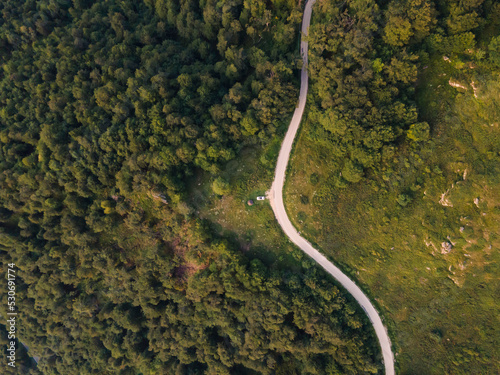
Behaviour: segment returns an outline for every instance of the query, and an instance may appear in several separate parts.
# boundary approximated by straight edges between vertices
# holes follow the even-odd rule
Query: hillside
[[[481,374],[498,372],[500,364],[496,355],[500,335],[495,316],[499,314],[494,297],[498,292],[500,172],[499,87],[500,67],[498,57],[498,6],[487,2],[422,2],[416,15],[413,8],[401,9],[403,2],[390,2],[385,11],[374,4],[369,13],[353,4],[341,12],[324,1],[311,31],[311,95],[307,118],[296,146],[287,185],[287,206],[296,227],[364,286],[391,320],[400,374]],[[407,38],[395,42],[390,36],[403,34],[394,30],[396,14],[400,25],[410,25]],[[351,29],[337,26],[343,22],[351,24]],[[347,33],[342,40],[336,34]]]

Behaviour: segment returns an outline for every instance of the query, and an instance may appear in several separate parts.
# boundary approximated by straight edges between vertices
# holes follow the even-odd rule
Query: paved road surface
[[[28,353],[28,356],[30,356],[29,351],[29,347],[25,344],[22,342],[20,343],[24,346]],[[41,357],[35,356],[30,357],[38,364],[39,358]]]
[[[379,315],[371,302],[358,286],[307,241],[301,237],[288,218],[283,201],[283,192],[286,170],[294,140],[304,111],[308,89],[308,76],[307,71],[308,53],[308,43],[302,40],[300,46],[303,62],[303,67],[301,73],[301,85],[298,106],[295,111],[284,140],[282,144],[277,163],[274,180],[271,189],[267,194],[278,222],[287,236],[303,251],[312,258],[339,282],[356,299],[368,316],[375,330],[382,352],[386,375],[395,375],[394,360],[389,337]],[[305,7],[302,26],[302,34],[307,35],[310,22],[312,7],[316,0],[309,0]]]

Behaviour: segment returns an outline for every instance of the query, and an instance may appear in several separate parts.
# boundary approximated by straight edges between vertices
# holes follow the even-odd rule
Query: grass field
[[[295,148],[285,192],[287,209],[296,227],[308,238],[318,244],[324,253],[341,266],[365,287],[381,308],[394,334],[399,372],[403,374],[491,374],[500,372],[498,353],[499,341],[498,303],[494,301],[499,292],[500,204],[500,114],[498,77],[482,77],[455,61],[447,62],[439,57],[431,61],[421,77],[418,92],[419,107],[423,109],[422,117],[432,125],[431,141],[418,145],[403,144],[379,172],[367,173],[361,182],[342,188],[336,187],[330,171],[337,169],[328,145],[313,141],[308,136],[316,125],[306,121]],[[449,79],[465,87],[451,87]]]

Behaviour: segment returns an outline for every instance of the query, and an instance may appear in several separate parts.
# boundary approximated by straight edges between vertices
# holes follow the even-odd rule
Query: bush
[[[403,207],[407,206],[411,201],[412,199],[409,195],[405,194],[399,194],[397,199],[397,203],[401,205]]]
[[[500,36],[499,36],[491,39],[491,40],[488,47],[489,53],[489,58],[491,62],[495,65],[500,67]]]
[[[230,191],[229,183],[224,179],[222,177],[218,177],[213,181],[212,185],[212,189],[215,194],[220,195],[225,195],[229,193]]]
[[[347,181],[352,183],[356,183],[360,181],[363,175],[363,168],[358,165],[354,163],[350,160],[347,160],[342,171],[342,177]]]
[[[314,185],[318,184],[319,180],[319,175],[316,173],[312,173],[310,176],[310,182],[313,186]]]
[[[416,123],[411,125],[407,133],[407,137],[411,140],[415,142],[421,142],[426,141],[429,139],[429,135],[430,129],[429,124],[426,122],[419,122],[421,123]]]

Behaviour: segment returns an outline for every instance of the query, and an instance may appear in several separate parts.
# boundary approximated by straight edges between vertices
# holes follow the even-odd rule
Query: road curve
[[[283,200],[283,189],[287,167],[294,140],[304,111],[308,89],[308,75],[307,71],[308,55],[308,42],[301,39],[300,48],[303,62],[299,100],[280,150],[277,163],[274,180],[271,189],[267,193],[270,203],[278,222],[289,239],[327,271],[356,299],[368,316],[375,330],[382,352],[386,375],[395,375],[394,358],[391,348],[391,343],[386,329],[378,313],[368,298],[357,285],[298,233],[287,216]],[[302,34],[307,36],[310,22],[312,7],[316,0],[309,0],[306,4],[303,17],[302,28]]]

